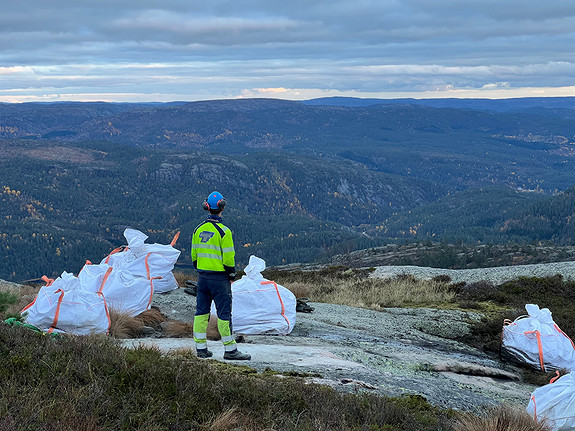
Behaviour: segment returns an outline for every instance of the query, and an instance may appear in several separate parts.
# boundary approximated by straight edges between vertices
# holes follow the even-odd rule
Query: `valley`
[[[80,270],[86,259],[97,261],[122,243],[122,231],[129,226],[147,232],[151,241],[167,243],[179,230],[182,267],[189,265],[189,235],[204,216],[199,204],[210,191],[217,188],[227,199],[226,221],[233,230],[239,267],[253,254],[263,257],[271,265],[312,262],[329,264],[335,255],[379,247],[422,243],[464,245],[470,249],[463,260],[432,258],[423,263],[447,267],[496,265],[497,257],[486,259],[481,250],[496,245],[547,247],[569,247],[575,239],[573,218],[575,203],[574,143],[575,128],[570,120],[574,102],[569,97],[539,101],[510,101],[505,105],[479,101],[474,108],[455,100],[439,106],[428,101],[399,103],[373,102],[364,106],[347,106],[355,101],[330,100],[306,103],[267,99],[225,100],[206,102],[158,104],[59,103],[0,105],[0,236],[1,278],[20,281]],[[540,262],[540,258],[519,257],[503,264]],[[547,253],[548,260],[571,258],[571,253]]]

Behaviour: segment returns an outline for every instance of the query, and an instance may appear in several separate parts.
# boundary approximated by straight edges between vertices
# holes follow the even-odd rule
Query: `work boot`
[[[205,349],[197,349],[196,352],[196,356],[199,358],[209,358],[213,356],[213,353],[209,350],[207,348]]]
[[[224,354],[224,359],[229,360],[249,360],[251,359],[251,355],[244,353],[240,352],[237,348],[235,350],[231,351],[226,351]]]

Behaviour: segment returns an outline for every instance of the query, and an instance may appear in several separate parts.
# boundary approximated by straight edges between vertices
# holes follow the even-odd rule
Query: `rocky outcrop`
[[[468,312],[430,309],[413,309],[397,308],[375,311],[333,304],[311,303],[315,310],[311,313],[297,313],[295,329],[288,336],[249,336],[239,349],[252,355],[252,360],[246,364],[260,371],[268,369],[291,374],[308,375],[311,382],[329,385],[343,391],[366,391],[382,395],[397,396],[404,394],[419,394],[435,405],[469,411],[479,411],[485,407],[503,403],[526,406],[534,386],[522,382],[519,371],[512,366],[467,345],[453,340],[454,335],[463,336],[469,331],[470,323],[480,318],[477,314]],[[195,298],[178,289],[167,294],[155,295],[153,302],[167,316],[189,321],[194,318]],[[194,349],[193,339],[160,339],[125,340],[124,345],[134,346],[142,344],[155,345],[165,351],[184,348]],[[214,358],[222,361],[223,351],[220,341],[208,341],[210,349],[214,351]]]

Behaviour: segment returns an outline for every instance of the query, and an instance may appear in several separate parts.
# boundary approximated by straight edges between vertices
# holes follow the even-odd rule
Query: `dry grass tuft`
[[[378,310],[387,307],[414,306],[423,306],[441,303],[454,302],[455,294],[450,290],[447,282],[439,280],[419,280],[408,277],[398,277],[387,279],[368,279],[352,278],[344,279],[327,277],[322,280],[314,280],[312,284],[301,281],[288,282],[283,285],[293,292],[305,292],[305,296],[316,302],[324,302]]]
[[[193,337],[193,324],[189,322],[185,322],[176,320],[169,320],[161,323],[161,330],[165,336],[175,338],[189,338]],[[216,341],[221,339],[217,326],[217,320],[215,317],[211,317],[208,323],[207,336],[208,340]]]
[[[218,330],[217,324],[217,320],[218,319],[211,315],[208,324],[207,335],[206,335],[208,340],[215,340],[213,341],[221,340],[221,336]]]
[[[198,275],[181,272],[173,271],[173,274],[179,287],[185,287],[185,284],[186,280],[197,280],[197,276]]]
[[[152,306],[152,308],[141,313],[134,318],[138,320],[144,325],[156,328],[160,326],[161,323],[165,322],[169,319],[162,314],[158,308]]]
[[[482,417],[474,416],[470,414],[466,414],[454,424],[454,431],[549,431],[552,429],[544,423],[535,421],[523,408],[501,405],[490,410]]]
[[[297,298],[309,298],[311,294],[312,296],[313,287],[309,284],[308,284],[301,282],[291,282],[293,283],[289,283],[289,287],[287,286],[283,286],[289,289],[295,296]]]
[[[137,338],[141,333],[143,326],[142,322],[135,317],[131,317],[126,313],[119,312],[109,308],[110,322],[111,320],[110,331],[110,335],[116,338],[124,339],[127,338]]]
[[[189,338],[193,337],[193,324],[186,322],[174,320],[170,320],[160,324],[164,335],[171,338]]]
[[[211,421],[202,428],[208,431],[224,431],[238,429],[242,418],[238,412],[236,408],[232,408],[219,414]],[[241,429],[245,429],[243,426]]]

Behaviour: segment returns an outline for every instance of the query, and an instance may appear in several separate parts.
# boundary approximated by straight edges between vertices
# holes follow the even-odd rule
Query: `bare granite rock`
[[[448,275],[454,283],[461,282],[466,282],[489,281],[495,284],[499,284],[522,277],[546,277],[558,274],[562,275],[566,279],[571,280],[575,279],[575,261],[548,263],[485,268],[452,270],[452,269],[433,268],[413,266],[383,266],[377,267],[370,277],[377,278],[389,278],[404,274],[410,274],[419,279],[429,279],[436,276],[443,275]]]
[[[479,412],[487,407],[502,403],[526,406],[535,387],[522,381],[516,368],[469,346],[453,340],[453,337],[468,334],[470,322],[480,319],[479,314],[454,310],[392,308],[379,311],[322,303],[310,303],[316,310],[311,313],[297,313],[294,330],[287,336],[246,336],[246,342],[239,345],[240,350],[250,353],[253,360],[243,363],[261,371],[267,368],[278,371],[311,375],[310,382],[330,385],[339,390],[353,392],[365,391],[385,395],[419,394],[435,405],[469,411]],[[165,294],[154,295],[153,303],[167,316],[177,319],[192,321],[195,307],[195,297],[185,294],[181,288]],[[194,349],[193,339],[156,339],[123,340],[124,346],[154,345],[165,351],[184,348]],[[222,360],[223,350],[220,341],[208,341],[208,346],[214,353],[214,360]]]

